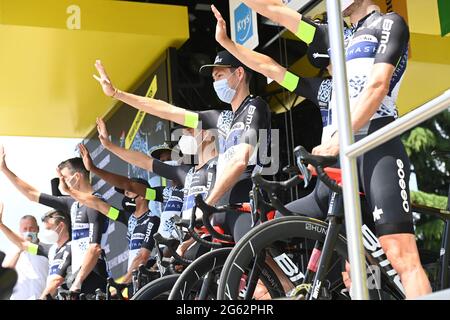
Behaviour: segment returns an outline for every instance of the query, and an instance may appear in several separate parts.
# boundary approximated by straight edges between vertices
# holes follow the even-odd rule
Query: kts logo
[[[241,45],[245,43],[249,39],[253,36],[252,15],[252,10],[243,3],[237,7],[234,12],[235,18],[235,23],[236,41]]]

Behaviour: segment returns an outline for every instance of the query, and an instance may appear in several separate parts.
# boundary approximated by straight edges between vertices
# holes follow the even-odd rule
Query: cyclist
[[[40,233],[40,237],[43,243],[35,243],[23,238],[4,225],[2,220],[3,208],[3,203],[0,202],[0,229],[10,241],[14,243],[19,249],[32,255],[43,257],[49,259],[48,270],[48,275],[46,285],[39,295],[39,299],[47,299],[47,295],[55,296],[58,288],[63,284],[69,268],[71,264],[70,231],[70,219],[60,211],[53,210],[45,214],[42,220],[45,226],[45,230]]]
[[[96,174],[101,171],[103,177],[106,177],[105,181],[116,186],[116,191],[123,194],[122,206],[123,210],[120,210],[103,201],[99,198],[89,193],[80,191],[68,186],[60,174],[60,186],[63,191],[67,193],[82,204],[95,210],[112,220],[125,224],[128,228],[127,238],[129,244],[128,265],[127,272],[122,281],[124,283],[130,284],[132,277],[132,271],[138,268],[140,264],[146,265],[151,257],[152,251],[154,248],[154,241],[153,236],[158,229],[160,222],[160,218],[152,213],[148,208],[149,200],[154,200],[162,202],[162,192],[161,188],[155,189],[150,187],[148,183],[145,179],[135,178],[130,179],[105,171],[94,166],[84,145],[80,145],[80,151],[86,168],[90,171]]]
[[[161,218],[161,222],[163,222],[163,210],[166,202],[175,186],[167,182],[164,177],[159,177],[159,179],[156,179],[158,186],[167,187],[163,189],[164,200],[163,202],[153,201],[151,200],[149,203],[149,208],[152,213],[157,215]],[[151,147],[148,152],[151,157],[159,160],[165,163],[170,164],[176,164],[176,162],[171,160],[172,150],[167,142],[165,142],[162,144]],[[151,178],[153,179],[148,182],[152,184],[152,187],[156,187],[154,177]]]
[[[179,185],[184,188],[184,201],[182,210],[185,218],[189,218],[194,201],[193,200],[197,194],[201,194],[205,198],[208,194],[215,181],[216,172],[217,156],[216,148],[214,146],[214,136],[209,132],[205,130],[200,130],[194,138],[194,130],[189,128],[183,130],[184,135],[180,138],[179,145],[181,152],[185,155],[198,155],[198,164],[194,166],[181,164],[182,165],[171,165],[150,157],[143,153],[136,151],[126,149],[116,145],[111,142],[105,123],[101,119],[97,119],[97,126],[99,133],[99,138],[104,147],[123,160],[151,172],[175,182]]]
[[[344,32],[349,95],[351,108],[352,127],[356,140],[360,139],[397,119],[396,101],[407,63],[408,55],[409,29],[403,18],[395,13],[382,14],[372,0],[345,1],[343,9],[343,17],[349,17],[352,27],[346,28]],[[409,160],[401,140],[397,137],[358,158],[358,169],[360,184],[367,197],[373,216],[379,241],[389,260],[400,276],[407,298],[412,298],[431,292],[431,286],[421,265],[414,234],[408,186],[410,170]],[[244,2],[261,14],[281,24],[298,36],[303,41],[328,52],[327,24],[315,24],[279,1],[244,0]],[[331,99],[331,124],[323,133],[322,144],[313,149],[313,155],[337,155],[339,151],[339,136],[335,116],[336,103]],[[315,201],[317,209],[323,207],[323,199],[318,201],[307,197],[293,202],[288,208],[294,211],[302,208],[302,212]],[[298,80],[292,77],[286,81],[294,86]],[[320,188],[320,183],[315,187]]]
[[[202,66],[199,73],[212,75],[214,82],[214,88],[220,100],[231,105],[232,111],[211,110],[196,112],[183,109],[159,100],[142,97],[121,91],[113,86],[100,61],[95,62],[100,76],[94,76],[100,83],[105,94],[120,100],[138,109],[185,126],[197,129],[211,129],[218,130],[219,155],[216,182],[206,201],[209,205],[248,202],[252,184],[251,179],[252,172],[261,168],[261,163],[257,163],[258,148],[264,149],[268,147],[270,139],[270,111],[266,102],[261,98],[250,95],[249,85],[251,74],[243,64],[226,51],[222,51],[217,54],[214,64]],[[234,226],[231,231],[234,235],[234,227],[240,224],[235,222],[239,215],[225,214],[225,221],[218,224]],[[266,139],[262,141],[259,130],[266,130]]]
[[[108,150],[127,162],[157,174],[172,181],[182,189],[176,188],[172,189],[171,194],[163,210],[164,223],[158,231],[166,238],[176,237],[174,230],[175,227],[170,218],[176,215],[183,215],[184,219],[189,219],[194,205],[195,196],[199,194],[205,199],[214,185],[216,176],[217,154],[212,134],[205,130],[200,130],[194,138],[194,130],[189,128],[183,129],[184,135],[180,138],[179,145],[181,152],[185,155],[198,155],[198,164],[194,166],[181,164],[182,165],[171,165],[150,157],[140,152],[119,147],[111,142],[105,123],[101,119],[97,119],[97,126],[101,143]],[[180,253],[184,252],[186,248],[193,244],[192,240],[180,246]],[[95,168],[93,172],[108,181],[108,177],[101,171]],[[203,247],[203,249],[197,252],[202,253],[208,248]]]
[[[72,261],[72,270],[73,282],[70,287],[70,291],[75,292],[94,294],[97,287],[102,289],[106,287],[106,264],[102,254],[101,242],[102,240],[102,233],[106,232],[105,218],[103,215],[99,215],[96,211],[80,204],[72,198],[68,196],[53,196],[39,191],[15,175],[8,167],[5,160],[5,154],[3,148],[0,148],[0,169],[16,188],[31,201],[39,203],[53,208],[70,216],[72,225],[72,239],[71,243]],[[58,167],[63,175],[67,183],[74,189],[89,193],[93,193],[93,189],[89,181],[89,173],[84,166],[81,158],[71,158],[59,164]]]

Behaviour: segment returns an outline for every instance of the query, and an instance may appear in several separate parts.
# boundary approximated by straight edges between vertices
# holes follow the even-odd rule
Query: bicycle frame
[[[324,275],[330,264],[331,258],[333,253],[333,249],[336,244],[344,219],[343,197],[341,193],[332,192],[329,205],[328,215],[326,221],[328,221],[328,228],[323,246],[321,252],[316,274],[312,283],[311,289],[306,296],[306,300],[315,300],[319,298],[319,294],[324,280]],[[400,299],[404,298],[404,291],[397,273],[392,267],[383,250],[377,238],[367,226],[363,225],[362,229],[365,251],[365,255],[371,267],[378,267],[383,275],[384,284],[389,290],[392,295]],[[381,280],[379,284],[381,286]]]

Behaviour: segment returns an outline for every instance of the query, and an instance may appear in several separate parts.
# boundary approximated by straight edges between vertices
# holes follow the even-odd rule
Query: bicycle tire
[[[155,280],[147,284],[139,290],[136,293],[130,300],[167,300],[170,292],[173,286],[177,280],[180,275],[178,274],[173,274]]]
[[[169,300],[189,300],[187,299],[197,298],[196,291],[200,289],[203,282],[202,279],[209,271],[216,271],[218,276],[228,256],[232,252],[232,247],[228,247],[214,250],[202,256],[191,264],[180,276],[174,286],[169,296]],[[280,295],[278,293],[282,287],[280,283],[276,281],[276,277],[267,265],[261,278],[262,282],[268,290],[270,295],[277,297]],[[213,282],[213,286],[214,294],[208,294],[209,298],[216,299],[217,287],[215,282]]]
[[[220,300],[234,300],[238,298],[239,290],[239,281],[244,271],[251,262],[254,255],[278,241],[285,239],[291,239],[300,238],[313,241],[319,241],[323,242],[328,228],[327,224],[319,220],[300,216],[290,216],[275,219],[264,223],[250,230],[234,247],[223,267],[220,279],[217,298]],[[347,248],[346,239],[340,234],[335,245],[334,252],[342,259],[347,260]],[[370,291],[373,298],[380,299],[387,296],[381,288],[381,280],[375,289]],[[344,285],[337,283],[336,288],[342,287]],[[366,262],[366,267],[370,265]],[[339,294],[338,290],[335,293]]]

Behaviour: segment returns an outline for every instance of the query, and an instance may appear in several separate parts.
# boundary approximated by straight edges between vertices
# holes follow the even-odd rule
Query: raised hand
[[[57,167],[56,169],[57,175],[59,178],[59,189],[63,192],[68,194],[70,193],[70,189],[67,184],[59,168]]]
[[[103,65],[100,60],[96,60],[95,65],[96,68],[99,74],[100,75],[93,75],[94,78],[99,82],[102,87],[103,91],[105,95],[114,97],[118,90],[114,87],[105,70]]]
[[[230,40],[227,34],[226,23],[221,14],[214,5],[210,5],[215,17],[217,20],[215,37],[216,41],[221,44],[225,43],[228,40]]]
[[[81,155],[85,168],[89,171],[91,171],[95,166],[89,153],[85,145],[81,144],[79,144],[80,155]]]
[[[96,120],[98,135],[100,141],[102,145],[106,148],[111,145],[111,141],[107,130],[105,122],[100,118],[98,117]]]

